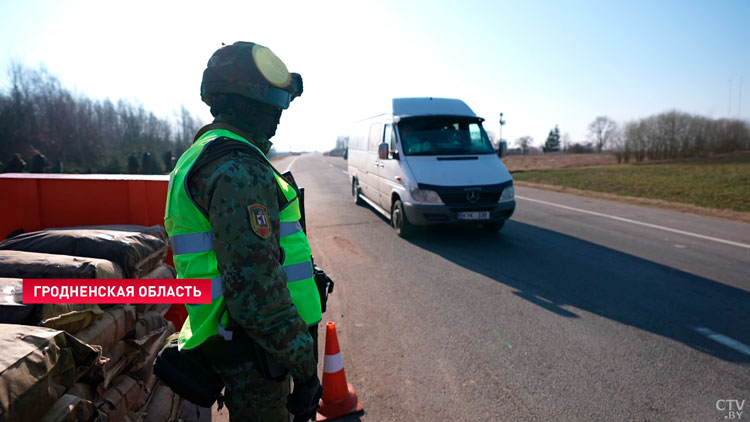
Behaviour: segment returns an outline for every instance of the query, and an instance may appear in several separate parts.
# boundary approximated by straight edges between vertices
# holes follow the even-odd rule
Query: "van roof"
[[[463,101],[456,99],[425,97],[420,98],[394,98],[392,101],[393,115],[401,117],[429,115],[445,115],[458,116],[477,117],[475,113]]]

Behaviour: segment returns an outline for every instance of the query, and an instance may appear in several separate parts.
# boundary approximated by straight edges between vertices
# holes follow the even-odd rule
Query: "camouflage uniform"
[[[214,238],[213,244],[223,281],[223,289],[229,315],[254,340],[297,379],[308,379],[316,373],[316,366],[313,355],[313,341],[289,294],[286,275],[280,263],[283,259],[279,241],[279,209],[285,198],[278,188],[273,171],[263,158],[245,149],[233,149],[212,155],[210,148],[226,141],[217,139],[195,164],[194,169],[188,180],[188,189],[198,206],[206,211],[213,230]],[[226,404],[232,421],[289,421],[289,415],[285,406],[290,387],[288,375],[281,381],[273,381],[262,376],[248,352],[235,359],[219,353],[220,358],[210,358],[213,369],[220,375],[225,384]],[[264,240],[252,229],[247,207],[256,204],[267,207],[272,236]],[[266,153],[272,145],[268,140],[254,138],[226,123],[213,123],[198,131],[197,138],[210,129],[228,129],[244,137]],[[220,337],[207,340],[208,346],[230,347]]]

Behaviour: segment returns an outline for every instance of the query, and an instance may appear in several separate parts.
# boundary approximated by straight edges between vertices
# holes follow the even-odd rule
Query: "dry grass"
[[[606,154],[555,155],[541,156],[514,156],[510,163],[506,163],[514,174],[514,178],[519,186],[530,186],[595,198],[614,200],[659,208],[670,209],[746,222],[750,221],[750,154],[741,153],[713,157],[623,165],[611,165],[617,161],[610,155],[612,162],[608,164]]]
[[[501,158],[503,162],[509,171],[548,169],[559,169],[598,166],[617,165],[616,157],[610,153],[573,154],[551,153],[546,154],[530,155],[512,155]]]

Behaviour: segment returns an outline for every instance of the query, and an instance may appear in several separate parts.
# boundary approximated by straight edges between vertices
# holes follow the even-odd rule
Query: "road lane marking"
[[[348,175],[348,172],[344,170],[341,170],[341,172]]]
[[[296,156],[289,165],[284,172],[284,173],[289,172],[296,161],[299,157],[300,156]]]
[[[715,332],[707,328],[703,327],[697,327],[693,329],[699,333],[703,335],[716,342],[720,343],[737,351],[746,355],[750,356],[750,346],[746,345],[745,344],[731,338]]]
[[[750,249],[750,244],[746,244],[713,237],[685,231],[657,225],[638,221],[616,216],[581,209],[553,203],[530,198],[516,195],[515,198],[557,207],[564,209],[597,216],[647,227],[675,233],[707,240],[743,248]]]

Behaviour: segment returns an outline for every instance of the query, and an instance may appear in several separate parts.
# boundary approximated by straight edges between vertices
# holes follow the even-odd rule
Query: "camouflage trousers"
[[[211,362],[211,367],[222,379],[225,385],[225,404],[229,413],[231,422],[247,421],[268,422],[289,422],[289,414],[286,408],[287,396],[290,392],[289,375],[279,382],[267,379],[255,369],[255,363],[249,360],[243,363],[229,362],[219,360]]]
[[[240,343],[228,343],[217,337],[208,340],[200,349],[204,358],[210,365],[212,370],[220,376],[225,386],[224,394],[225,398],[225,405],[230,415],[230,422],[287,422],[291,419],[286,407],[287,397],[290,392],[290,385],[289,374],[281,381],[274,381],[265,377],[257,368],[257,363],[245,349],[235,347]],[[314,340],[315,358],[317,363],[318,331],[318,323],[308,329]]]

